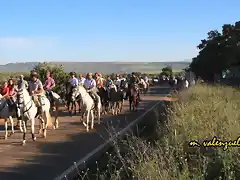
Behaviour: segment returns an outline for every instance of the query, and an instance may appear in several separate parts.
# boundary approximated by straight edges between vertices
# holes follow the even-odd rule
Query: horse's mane
[[[18,89],[18,92],[23,92],[24,97],[25,96],[29,96],[29,91],[28,93],[27,89],[23,88],[24,89]]]

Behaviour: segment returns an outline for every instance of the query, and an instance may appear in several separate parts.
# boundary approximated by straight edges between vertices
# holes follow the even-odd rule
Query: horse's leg
[[[22,122],[21,118],[20,118],[17,120],[20,131],[21,132],[23,132],[22,123]],[[21,117],[20,110],[21,109],[17,108],[17,115],[18,117]]]
[[[46,112],[45,110],[42,117],[43,123],[44,121],[43,130],[43,137],[46,138],[48,123],[48,117],[46,113]]]
[[[122,112],[124,103],[124,99],[122,99],[120,108],[120,112]]]
[[[11,125],[11,131],[12,129],[11,133],[14,134],[14,122],[12,116],[9,116],[9,118]]]
[[[44,122],[42,116],[43,115],[38,115],[38,117],[37,117],[39,121],[39,133],[40,135],[43,131],[44,126]]]
[[[26,141],[26,131],[27,133],[26,126],[27,122],[25,120],[21,121],[23,122],[23,136],[22,145],[25,145]]]
[[[100,124],[100,120],[101,112],[101,108],[98,108],[98,124]]]
[[[118,113],[118,102],[115,102],[114,105],[114,114],[117,115]]]
[[[91,112],[91,129],[95,128],[94,127],[94,110],[89,111]]]
[[[113,116],[115,112],[114,111],[115,106],[115,102],[111,102],[111,108],[112,114]]]
[[[87,113],[87,122],[85,123],[84,121],[83,123],[86,128],[87,132],[89,131],[89,127],[88,126],[90,113],[91,110],[88,110]]]
[[[76,113],[77,109],[77,104],[75,100],[73,103],[74,111],[74,115],[78,114]]]
[[[7,139],[8,137],[8,118],[4,118],[5,132],[5,134],[4,138]]]
[[[54,125],[57,130],[59,127],[59,122],[58,118],[59,112],[59,106],[56,106],[55,115],[55,121]]]
[[[22,120],[18,120],[19,124],[19,126],[20,132],[23,132],[22,124]]]
[[[32,140],[35,141],[36,141],[35,132],[35,118],[31,118],[30,120],[31,124],[31,128]]]

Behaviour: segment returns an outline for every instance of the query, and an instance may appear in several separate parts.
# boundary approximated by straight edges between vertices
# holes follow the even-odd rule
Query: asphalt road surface
[[[27,135],[28,139],[25,146],[21,146],[22,134],[18,131],[6,140],[3,139],[4,134],[3,125],[3,120],[0,120],[0,180],[51,180],[58,176],[75,162],[87,155],[90,152],[106,141],[110,137],[111,131],[118,131],[127,126],[130,122],[138,117],[153,106],[158,101],[163,99],[162,97],[166,96],[169,92],[169,87],[165,87],[155,86],[150,89],[149,93],[143,96],[138,112],[129,113],[128,103],[126,100],[123,112],[120,115],[114,116],[109,115],[102,117],[102,122],[100,125],[96,124],[94,129],[87,133],[85,128],[79,120],[78,116],[69,117],[68,113],[64,113],[59,119],[59,124],[60,128],[56,130],[49,130],[46,139],[43,138],[37,135],[37,141],[33,142],[31,139],[31,135],[29,131]],[[38,125],[36,131],[38,133]]]

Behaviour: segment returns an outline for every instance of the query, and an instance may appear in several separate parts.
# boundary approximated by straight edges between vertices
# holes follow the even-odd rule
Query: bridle
[[[19,90],[17,92],[17,103],[18,107],[22,107],[20,106],[24,107],[23,91],[23,89]],[[30,103],[31,103],[30,107],[27,109],[23,111],[23,114],[27,112],[31,109],[33,105],[33,101],[31,100],[24,105],[26,106]],[[20,99],[22,99],[22,102],[20,102]]]

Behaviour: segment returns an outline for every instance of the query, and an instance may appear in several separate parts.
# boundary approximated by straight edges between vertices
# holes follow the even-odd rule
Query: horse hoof
[[[5,141],[7,138],[8,140],[8,136],[4,136]]]
[[[26,140],[23,140],[22,142],[22,146],[24,146],[26,144]]]
[[[35,137],[31,140],[36,141],[36,137]]]
[[[20,132],[23,132],[23,129],[20,129]]]
[[[16,132],[12,131],[11,134],[12,135]]]
[[[88,132],[89,132],[89,129],[85,130]]]
[[[86,128],[87,126],[87,125],[84,121],[83,124]]]
[[[92,125],[91,129],[95,128],[93,127]]]

